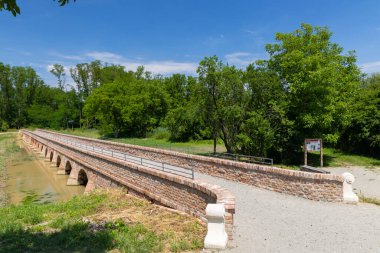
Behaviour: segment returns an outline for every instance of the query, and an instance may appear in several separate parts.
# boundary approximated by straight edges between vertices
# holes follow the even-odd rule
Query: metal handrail
[[[257,163],[264,164],[273,165],[273,159],[271,158],[260,157],[243,155],[238,154],[226,153],[209,153],[209,156],[211,156],[228,159],[238,161],[252,163]],[[246,159],[239,159],[241,158],[248,158]]]
[[[147,166],[147,167],[158,170],[168,173],[188,178],[194,179],[194,169],[183,168],[182,167],[183,171],[168,167],[171,164],[167,164],[160,162],[152,161],[145,158],[135,156],[125,153],[112,150],[103,149],[98,147],[71,141],[66,139],[57,137],[51,134],[43,133],[46,135],[55,140],[63,142],[67,144],[71,145],[90,151],[117,159],[131,162],[135,164]]]

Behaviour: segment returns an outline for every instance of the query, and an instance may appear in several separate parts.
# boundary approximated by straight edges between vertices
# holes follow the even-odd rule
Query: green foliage
[[[2,120],[0,122],[0,132],[6,131],[9,127],[8,123],[6,121]]]
[[[274,132],[270,125],[270,122],[262,116],[262,114],[254,112],[250,112],[248,118],[244,123],[242,127],[242,133],[237,137],[241,140],[242,149],[245,154],[253,154],[265,157],[267,156],[267,151],[273,146],[274,140]]]
[[[349,114],[349,103],[350,97],[356,93],[360,79],[360,72],[355,63],[356,59],[352,51],[343,56],[343,48],[337,44],[330,41],[332,33],[327,28],[321,27],[313,27],[307,24],[302,24],[301,28],[291,33],[276,33],[276,39],[280,43],[267,45],[266,48],[270,56],[268,63],[268,67],[277,73],[281,80],[282,84],[287,91],[289,101],[287,110],[289,119],[295,122],[296,135],[294,135],[296,143],[302,143],[303,138],[312,137],[323,137],[327,143],[335,144],[339,138],[341,130],[350,123]]]
[[[17,0],[0,0],[0,11],[1,11],[5,10],[11,12],[13,16],[18,16],[16,15],[20,14],[20,9],[16,1]],[[62,6],[63,6],[69,3],[71,1],[69,0],[58,0],[59,5]],[[73,0],[74,3],[77,0]],[[57,0],[53,0],[55,1]]]
[[[353,97],[351,109],[351,114],[352,122],[344,131],[343,136],[340,141],[340,147],[344,150],[353,152],[357,152],[374,156],[380,157],[380,74],[378,73],[372,75],[364,80],[357,96]]]
[[[87,116],[94,116],[99,123],[102,133],[107,134],[113,133],[116,137],[122,134],[140,136],[144,136],[158,126],[161,120],[164,116],[166,112],[166,97],[161,86],[161,80],[157,79],[152,80],[143,78],[137,78],[131,73],[121,78],[117,79],[112,83],[104,84],[95,90],[88,98],[85,103],[84,112]]]
[[[216,134],[223,140],[228,153],[233,153],[237,151],[237,136],[239,133],[244,117],[247,99],[243,81],[243,71],[240,70],[233,66],[226,65],[215,56],[211,57],[207,57],[202,60],[197,70],[199,76],[200,92],[200,103],[202,107],[203,115],[205,115],[207,124],[214,131],[214,138]]]
[[[170,137],[170,133],[166,128],[162,127],[155,128],[152,132],[147,135],[147,137],[153,138],[159,140],[168,140]]]

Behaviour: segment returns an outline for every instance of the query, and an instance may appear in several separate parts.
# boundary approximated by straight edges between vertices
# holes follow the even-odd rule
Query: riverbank
[[[68,201],[46,204],[35,204],[32,198],[25,200],[21,205],[0,208],[0,253],[5,252],[142,252],[178,252],[191,250],[196,252],[203,248],[203,240],[206,231],[205,227],[195,218],[177,213],[160,206],[154,205],[147,201],[133,197],[120,190],[102,190],[86,195],[77,196]]]
[[[0,135],[0,207],[6,206],[8,202],[8,197],[6,191],[6,182],[8,177],[7,175],[7,171],[6,166],[12,154],[18,151],[20,149],[19,148],[16,144],[16,133],[8,133],[4,134],[4,133]]]

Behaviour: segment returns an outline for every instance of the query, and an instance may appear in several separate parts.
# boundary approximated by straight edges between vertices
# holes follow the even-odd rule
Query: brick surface
[[[104,188],[123,187],[127,189],[129,193],[139,197],[143,197],[154,202],[196,216],[205,222],[205,210],[208,203],[220,203],[224,204],[228,218],[226,221],[226,228],[230,239],[232,239],[233,218],[231,217],[235,212],[235,207],[234,196],[226,189],[203,182],[185,178],[131,163],[75,147],[47,138],[42,135],[27,131],[22,131],[25,140],[36,145],[47,147],[53,152],[53,161],[57,161],[59,156],[61,162],[58,169],[64,170],[66,163],[70,163],[72,170],[70,174],[70,180],[78,179],[78,174],[81,169],[85,170],[88,178],[88,182],[86,186],[85,193],[97,188]]]
[[[340,175],[314,173],[288,170],[269,166],[245,163],[209,157],[200,156],[153,148],[112,142],[87,138],[54,133],[48,131],[40,130],[40,132],[59,135],[77,142],[90,142],[93,146],[104,147],[110,150],[119,151],[158,162],[162,162],[180,167],[192,169],[198,172],[231,180],[278,192],[289,194],[313,200],[322,201],[341,202],[343,199],[343,179]]]

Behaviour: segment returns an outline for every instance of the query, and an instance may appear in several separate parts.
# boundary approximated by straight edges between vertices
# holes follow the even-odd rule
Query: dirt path
[[[331,173],[340,175],[345,172],[351,172],[355,177],[354,187],[354,191],[358,194],[362,194],[366,197],[379,198],[380,200],[380,168],[373,167],[352,166],[348,167],[329,167],[324,170],[331,171]]]

